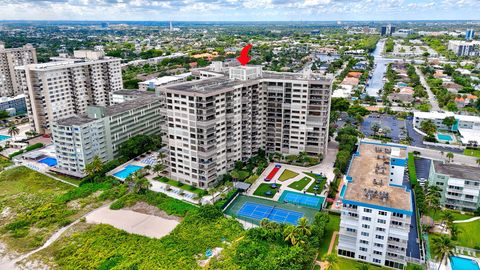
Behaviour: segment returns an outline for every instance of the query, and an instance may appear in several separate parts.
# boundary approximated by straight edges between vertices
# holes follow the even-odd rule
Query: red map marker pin
[[[241,65],[245,66],[250,60],[251,59],[248,55],[248,53],[252,46],[252,44],[247,44],[242,50],[239,57],[237,57],[237,59],[241,64]]]

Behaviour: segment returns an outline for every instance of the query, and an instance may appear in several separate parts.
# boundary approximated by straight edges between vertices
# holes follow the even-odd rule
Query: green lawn
[[[424,266],[411,263],[408,263],[407,266],[406,270],[411,270],[415,268],[413,267],[421,267],[421,269],[425,269]]]
[[[433,221],[441,221],[443,218],[444,212],[450,212],[454,218],[454,220],[465,220],[474,217],[474,215],[470,213],[467,213],[463,214],[457,211],[448,209],[444,209],[446,210],[439,210],[435,211],[431,210],[424,215],[426,215],[431,217],[435,220]]]
[[[476,220],[476,221],[465,223],[458,223],[456,224],[460,230],[460,234],[458,236],[458,245],[467,247],[471,248],[480,249],[480,220]]]
[[[463,154],[468,156],[479,157],[480,159],[480,149],[465,149]]]
[[[273,184],[262,183],[255,191],[253,194],[253,195],[265,197],[269,198],[273,198],[273,197],[278,191],[281,186],[280,184],[276,184],[278,188],[274,189],[270,186]],[[264,193],[268,191],[271,191],[272,193],[271,195],[267,195]]]
[[[302,179],[292,183],[289,185],[287,186],[289,187],[300,191],[304,189],[312,180],[312,179],[308,177],[307,177],[302,178]]]
[[[177,187],[184,190],[195,193],[196,194],[200,197],[206,195],[206,191],[192,186],[190,185],[184,184],[178,181],[173,180],[166,177],[157,177],[156,180],[163,182],[171,186]]]
[[[297,176],[298,176],[298,173],[292,171],[287,169],[285,169],[282,173],[278,179],[278,180],[283,182],[284,181],[288,180]]]
[[[13,165],[13,161],[12,163],[9,159],[2,156],[0,156],[0,171],[1,171],[6,167],[11,166],[9,165]]]
[[[308,187],[307,192],[311,193],[315,193],[319,194],[324,190],[327,179],[326,177],[319,176],[313,173],[303,172],[307,175],[315,179],[315,181]],[[314,188],[317,184],[319,187],[320,188],[316,191],[315,192]],[[316,183],[318,180],[322,181],[318,184]]]
[[[321,244],[320,248],[319,249],[319,258],[323,258],[323,256],[327,254],[330,242],[334,231],[339,231],[340,221],[340,217],[339,215],[329,214],[329,222],[328,222],[326,227],[325,228],[325,234],[323,238],[324,240]]]
[[[365,264],[355,260],[349,259],[342,257],[338,257],[337,269],[342,270],[346,269],[351,270],[349,269],[354,270],[356,269],[363,264]],[[392,268],[380,267],[375,265],[369,264],[367,264],[369,270],[377,270],[386,269],[390,269]]]
[[[68,182],[73,184],[78,185],[82,182],[83,179],[81,179],[70,177],[65,175],[59,174],[53,172],[49,172],[47,173],[55,177]]]

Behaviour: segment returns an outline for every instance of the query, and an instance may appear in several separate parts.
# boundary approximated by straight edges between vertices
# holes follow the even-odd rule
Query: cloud
[[[9,11],[0,13],[0,19],[64,19],[89,20],[218,20],[297,20],[376,19],[467,19],[470,15],[474,20],[476,16],[474,10],[480,8],[480,0],[0,0],[0,10]]]

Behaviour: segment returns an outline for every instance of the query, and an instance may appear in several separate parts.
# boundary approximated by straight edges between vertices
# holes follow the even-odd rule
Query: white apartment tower
[[[248,66],[244,67],[230,67],[228,74],[216,73],[210,70],[196,70],[194,76],[206,79],[161,87],[158,94],[164,97],[166,102],[167,132],[169,150],[170,178],[203,188],[207,188],[213,185],[218,178],[232,168],[236,160],[246,160],[262,148],[269,152],[280,152],[286,154],[296,154],[303,152],[313,155],[325,154],[327,146],[331,83],[330,78],[303,78],[301,74],[263,72],[259,66]]]
[[[85,113],[87,106],[91,105],[106,106],[110,105],[111,92],[122,89],[122,80],[120,63],[120,59],[105,57],[99,52],[89,53],[82,51],[74,54],[83,58],[60,58],[56,61],[43,64],[36,64],[21,66],[16,69],[22,73],[21,80],[22,88],[26,96],[27,108],[32,128],[39,133],[50,133],[52,122],[60,119]]]
[[[15,70],[15,67],[20,66],[37,63],[36,52],[35,48],[29,44],[19,48],[5,48],[4,43],[0,41],[0,96],[10,96],[8,97],[16,96],[23,93],[21,85],[21,72]]]
[[[353,157],[340,194],[343,204],[341,215],[338,250],[339,255],[378,265],[399,269],[404,269],[409,257],[420,258],[420,252],[417,241],[416,219],[414,210],[412,193],[406,186],[402,185],[403,175],[407,161],[407,155],[405,147],[391,145],[361,142]]]

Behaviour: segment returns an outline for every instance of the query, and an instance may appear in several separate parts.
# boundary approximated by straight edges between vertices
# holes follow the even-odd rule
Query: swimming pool
[[[480,268],[477,262],[471,259],[460,257],[453,256],[451,257],[450,258],[450,262],[452,270],[480,270]]]
[[[47,158],[44,158],[38,161],[38,162],[48,165],[50,167],[56,166],[57,164],[57,159],[55,158],[49,157],[45,157]]]
[[[12,138],[10,136],[4,135],[0,135],[0,141],[6,140]]]
[[[345,183],[342,187],[340,194],[340,197],[343,198],[346,190],[346,186]]]
[[[143,168],[142,166],[132,165],[127,165],[125,168],[120,171],[119,171],[112,175],[120,179],[125,179],[133,173]]]
[[[441,141],[447,141],[449,142],[453,141],[453,137],[451,135],[447,134],[437,133],[437,139]]]

